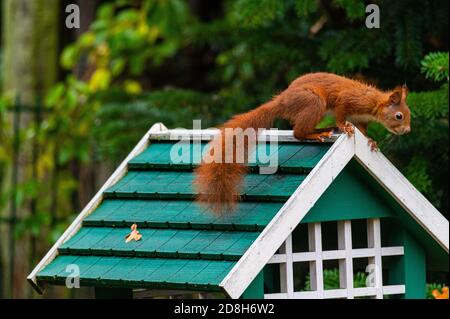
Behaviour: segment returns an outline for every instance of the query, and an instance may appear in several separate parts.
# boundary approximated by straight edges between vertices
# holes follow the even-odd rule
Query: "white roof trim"
[[[357,131],[355,137],[356,144],[355,147],[355,157],[360,164],[365,168],[406,211],[436,240],[447,253],[449,252],[449,222],[401,173],[381,152],[372,152],[367,145],[367,138],[361,132]]]
[[[223,289],[232,298],[239,298],[285,240],[287,236],[291,233],[351,159],[355,158],[391,195],[441,246],[448,254],[449,250],[449,221],[443,216],[437,210],[392,164],[381,152],[372,152],[368,144],[368,139],[356,128],[355,135],[350,138],[344,135],[340,136],[338,139],[293,194],[220,284]]]
[[[163,130],[151,133],[149,138],[155,140],[196,140],[209,141],[221,131],[216,128],[212,128],[214,129],[197,130],[177,129]],[[293,135],[293,130],[283,130],[271,129],[269,130],[262,130],[258,136],[258,140],[263,141],[272,139],[276,138],[278,142],[299,142]],[[335,142],[341,134],[334,134],[329,138],[325,139],[325,142]],[[311,140],[305,140],[301,142],[315,142],[317,141]]]

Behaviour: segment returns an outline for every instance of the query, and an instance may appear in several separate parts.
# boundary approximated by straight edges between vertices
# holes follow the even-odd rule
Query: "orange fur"
[[[197,200],[207,204],[215,212],[219,214],[233,210],[236,202],[240,199],[239,192],[243,177],[247,172],[247,166],[236,160],[235,143],[234,139],[229,145],[233,146],[232,163],[224,163],[217,161],[212,161],[209,163],[202,163],[195,171],[197,177],[194,182],[198,193]],[[235,116],[230,120],[222,125],[220,134],[210,142],[210,159],[215,156],[213,149],[222,149],[222,155],[226,153],[225,144],[226,139],[232,138],[225,135],[224,128],[240,128],[244,130],[248,128],[265,128],[271,126],[277,115],[276,111],[277,101],[275,97],[273,100],[249,112]],[[246,152],[243,157],[245,160],[249,151],[248,144],[253,145],[249,139],[244,139],[244,148]]]
[[[238,115],[222,125],[220,134],[210,143],[211,149],[221,149],[223,155],[226,151],[225,146],[227,141],[231,143],[232,161],[228,163],[217,161],[204,162],[195,170],[196,176],[194,183],[198,193],[197,200],[208,205],[216,213],[220,214],[233,210],[239,198],[239,191],[242,184],[243,177],[247,172],[246,164],[237,161],[236,146],[236,137],[230,137],[223,133],[226,128],[252,128],[256,130],[260,128],[269,128],[276,118],[286,119],[293,124],[294,136],[298,139],[315,139],[322,141],[328,132],[317,133],[314,129],[327,112],[335,115],[337,127],[344,132],[349,132],[347,121],[353,122],[365,135],[368,121],[377,121],[383,124],[387,129],[396,134],[403,134],[410,131],[410,113],[406,101],[407,91],[406,87],[400,87],[388,92],[381,91],[374,87],[358,81],[328,73],[311,73],[301,76],[293,81],[287,89],[270,101],[246,113]],[[253,145],[247,137],[244,146],[245,151],[244,160],[250,151],[247,145]],[[212,151],[208,159],[214,158],[216,154]],[[402,115],[401,121],[398,114]]]

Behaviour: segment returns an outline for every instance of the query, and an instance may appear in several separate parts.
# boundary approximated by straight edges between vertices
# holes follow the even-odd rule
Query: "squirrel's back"
[[[209,144],[210,148],[209,161],[204,161],[196,170],[196,178],[194,183],[197,189],[199,202],[207,203],[213,211],[220,214],[233,209],[236,202],[239,198],[239,192],[243,178],[247,171],[246,162],[237,162],[236,140],[248,137],[241,131],[251,128],[255,130],[271,127],[276,118],[281,118],[290,121],[294,127],[294,136],[299,139],[311,139],[323,140],[324,133],[313,132],[316,126],[329,110],[336,115],[336,125],[341,129],[345,128],[345,120],[347,115],[352,114],[369,115],[378,106],[380,101],[385,98],[385,94],[373,87],[359,81],[330,73],[319,72],[306,74],[299,77],[290,84],[288,88],[266,103],[248,112],[236,116],[221,126],[221,133]],[[243,152],[245,161],[254,141],[246,138]],[[228,136],[224,134],[226,129],[237,129],[243,129],[235,135]],[[223,162],[224,153],[232,151],[232,162]],[[221,159],[214,158],[219,152],[223,155]],[[232,148],[224,147],[231,144]]]

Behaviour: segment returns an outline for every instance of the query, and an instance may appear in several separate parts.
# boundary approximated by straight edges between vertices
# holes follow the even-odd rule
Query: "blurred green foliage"
[[[340,288],[340,277],[338,268],[333,268],[331,269],[324,269],[323,274],[324,288],[325,290],[338,289]],[[366,287],[367,274],[363,272],[356,272],[353,277],[353,282],[354,288],[359,288]],[[306,279],[303,291],[311,291],[311,285],[310,276],[309,272],[306,276]]]
[[[446,286],[443,284],[432,283],[428,283],[426,286],[426,298],[429,299],[435,299],[435,297],[433,295],[433,291],[436,290],[440,293],[442,293],[442,288]]]
[[[426,77],[433,80],[437,82],[444,80],[449,80],[449,67],[448,63],[449,59],[449,55],[448,52],[434,52],[427,55],[422,62],[422,70]]]
[[[193,14],[184,1],[143,1],[135,6],[136,1],[113,1],[100,6],[96,20],[91,27],[76,43],[67,47],[62,56],[62,65],[69,69],[85,61],[88,76],[79,82],[86,83],[92,106],[84,106],[97,121],[94,136],[103,158],[121,159],[136,139],[154,122],[161,121],[170,127],[181,126],[189,127],[192,119],[201,118],[206,126],[219,124],[233,114],[255,107],[286,87],[295,77],[308,72],[323,70],[351,76],[355,75],[386,89],[407,82],[412,92],[408,99],[413,113],[413,132],[409,136],[395,137],[375,123],[368,131],[381,142],[382,149],[421,191],[439,208],[448,212],[448,191],[444,177],[448,171],[448,148],[448,53],[424,53],[433,50],[433,46],[447,47],[442,42],[448,38],[448,19],[444,12],[449,2],[437,0],[420,3],[413,1],[379,1],[382,28],[369,30],[364,27],[365,3],[359,0],[341,0],[327,1],[305,0],[223,1],[219,16],[215,19],[205,21]],[[190,72],[199,72],[189,68],[189,63],[206,64],[207,70],[196,84]],[[72,85],[66,85],[65,102],[71,105],[80,104],[71,88],[77,81],[72,79]],[[90,129],[83,138],[93,134]]]
[[[6,173],[6,168],[10,161],[10,157],[8,152],[9,146],[7,141],[10,141],[7,134],[9,131],[9,127],[8,122],[6,116],[6,104],[0,100],[0,141],[2,141],[0,144],[0,208],[4,206],[7,200],[7,196],[6,196],[3,183],[4,183],[4,177]]]
[[[114,0],[103,1],[89,30],[64,49],[59,62],[69,75],[53,88],[44,101],[48,114],[37,131],[35,127],[27,128],[21,135],[24,140],[37,135],[41,149],[38,161],[38,181],[31,181],[29,188],[39,184],[37,191],[27,193],[39,198],[40,212],[32,222],[47,225],[52,222],[43,216],[56,207],[65,217],[74,214],[71,204],[72,193],[80,186],[71,171],[74,162],[80,165],[94,165],[100,161],[115,164],[124,157],[154,122],[163,122],[169,127],[191,127],[193,119],[202,119],[204,128],[220,124],[234,114],[254,108],[288,86],[290,82],[301,74],[317,71],[327,71],[363,79],[386,90],[406,81],[411,91],[408,100],[413,114],[411,135],[393,136],[378,124],[371,125],[368,132],[380,142],[382,150],[433,203],[441,212],[448,213],[448,0],[434,0],[420,2],[409,0],[395,1],[379,0],[381,29],[367,29],[364,24],[366,2],[361,0],[246,0],[198,1],[194,4],[183,0]],[[12,105],[12,101],[1,101],[0,106],[0,172],[7,161],[10,136],[5,117],[5,105]]]
[[[448,118],[449,114],[448,101],[449,97],[448,68],[448,54],[437,54],[431,53],[425,57],[422,63],[422,72],[439,86],[434,90],[423,92],[413,92],[409,94],[408,101],[412,114],[412,130],[410,134],[398,138],[391,136],[384,137],[382,145],[383,149],[403,172],[412,183],[433,202],[433,204],[448,214],[448,156],[449,138],[448,133],[449,127]]]

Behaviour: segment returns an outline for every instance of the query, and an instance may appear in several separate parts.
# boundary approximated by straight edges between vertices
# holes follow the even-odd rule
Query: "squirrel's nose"
[[[410,126],[408,126],[404,128],[404,134],[409,133],[411,130]]]

